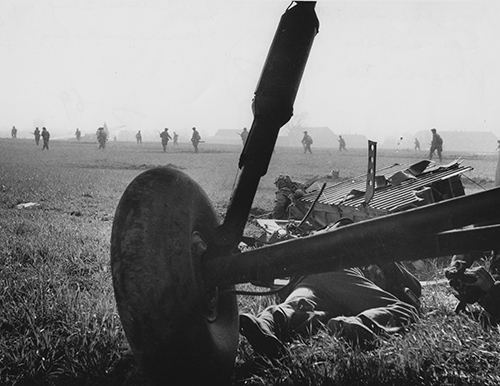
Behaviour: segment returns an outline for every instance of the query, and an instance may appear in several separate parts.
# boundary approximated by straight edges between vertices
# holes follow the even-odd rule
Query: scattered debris
[[[286,220],[262,219],[259,219],[258,218],[257,223],[267,234],[272,235],[276,233],[280,235],[284,235],[287,233],[286,230],[286,226],[289,222]]]
[[[266,218],[253,218],[263,233],[254,239],[255,244],[265,245],[293,238],[306,236],[316,231],[332,225],[342,218],[347,218],[355,222],[406,210],[464,195],[465,191],[460,176],[473,168],[469,166],[461,166],[459,160],[446,165],[436,165],[430,161],[424,160],[407,167],[397,164],[381,169],[385,173],[371,177],[374,186],[373,195],[369,201],[364,200],[367,183],[367,174],[334,182],[331,178],[315,177],[304,184],[292,181],[289,176],[280,175],[275,182],[277,188],[275,206],[271,215]],[[417,261],[412,263],[417,271],[425,262]],[[323,186],[319,188],[317,182],[322,182]]]

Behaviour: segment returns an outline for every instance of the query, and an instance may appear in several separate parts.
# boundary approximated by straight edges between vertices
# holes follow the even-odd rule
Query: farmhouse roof
[[[234,133],[239,134],[241,130],[231,129],[220,129],[215,132],[214,137],[234,137],[235,135],[236,134]]]

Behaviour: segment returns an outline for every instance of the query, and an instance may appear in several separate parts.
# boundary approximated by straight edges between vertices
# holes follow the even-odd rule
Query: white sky
[[[8,130],[14,124],[22,133],[44,124],[53,135],[72,135],[76,127],[92,134],[105,120],[111,129],[125,125],[130,131],[156,132],[165,126],[178,131],[197,126],[205,136],[219,129],[239,129],[252,123],[250,105],[263,63],[280,17],[290,2],[283,1],[81,0],[0,0],[0,131]],[[295,116],[308,126],[328,126],[338,132],[364,134],[374,139],[436,127],[440,130],[488,130],[500,135],[500,1],[395,1],[359,1],[323,1],[316,5],[321,29],[313,46],[295,105]]]

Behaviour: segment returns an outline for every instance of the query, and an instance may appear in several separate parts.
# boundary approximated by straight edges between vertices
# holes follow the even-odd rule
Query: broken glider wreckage
[[[463,174],[474,168],[463,165],[458,160],[445,165],[437,165],[428,160],[423,160],[408,166],[403,166],[396,164],[380,169],[385,173],[374,176],[374,187],[373,194],[367,199],[367,190],[369,175],[364,175],[351,178],[332,178],[328,176],[317,178],[305,184],[309,188],[302,190],[304,185],[292,182],[291,192],[295,187],[301,190],[295,199],[290,200],[287,210],[287,218],[256,219],[257,224],[268,232],[277,230],[288,223],[297,225],[302,223],[304,230],[322,228],[330,225],[343,218],[348,218],[357,222],[422,206],[465,195],[465,190],[461,180]]]

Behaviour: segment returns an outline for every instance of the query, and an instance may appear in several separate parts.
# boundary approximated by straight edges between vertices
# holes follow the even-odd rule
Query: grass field
[[[53,141],[49,152],[44,152],[31,141],[0,139],[0,384],[38,385],[139,384],[144,380],[134,367],[115,307],[109,264],[109,244],[113,215],[120,196],[130,181],[141,172],[152,167],[170,165],[184,171],[203,187],[220,217],[224,214],[236,176],[240,147],[203,144],[199,154],[193,154],[187,143],[163,153],[159,144],[110,143],[105,151],[99,151],[96,144]],[[422,319],[404,335],[380,340],[377,348],[367,352],[353,350],[340,341],[323,333],[306,340],[298,340],[289,345],[289,353],[278,363],[270,363],[255,355],[242,337],[233,378],[235,384],[500,384],[500,332],[495,329],[485,329],[471,316],[453,314],[455,300],[446,286],[425,287],[423,303],[425,313]],[[303,155],[301,149],[277,148],[268,172],[262,181],[253,207],[270,211],[274,198],[273,180],[280,174],[287,174],[297,181],[328,173],[332,169],[340,170],[341,177],[350,177],[366,173],[366,150],[352,150],[342,155],[334,150],[313,149],[314,155]],[[493,186],[497,155],[445,154],[444,163],[462,157],[464,164],[475,167],[464,181],[468,193]],[[425,153],[380,151],[376,162],[380,168],[397,162],[406,165],[425,157]],[[240,309],[256,311],[274,299],[239,297]],[[35,202],[40,205],[30,209],[16,209],[16,204]],[[436,267],[434,278],[442,279],[442,272]]]

